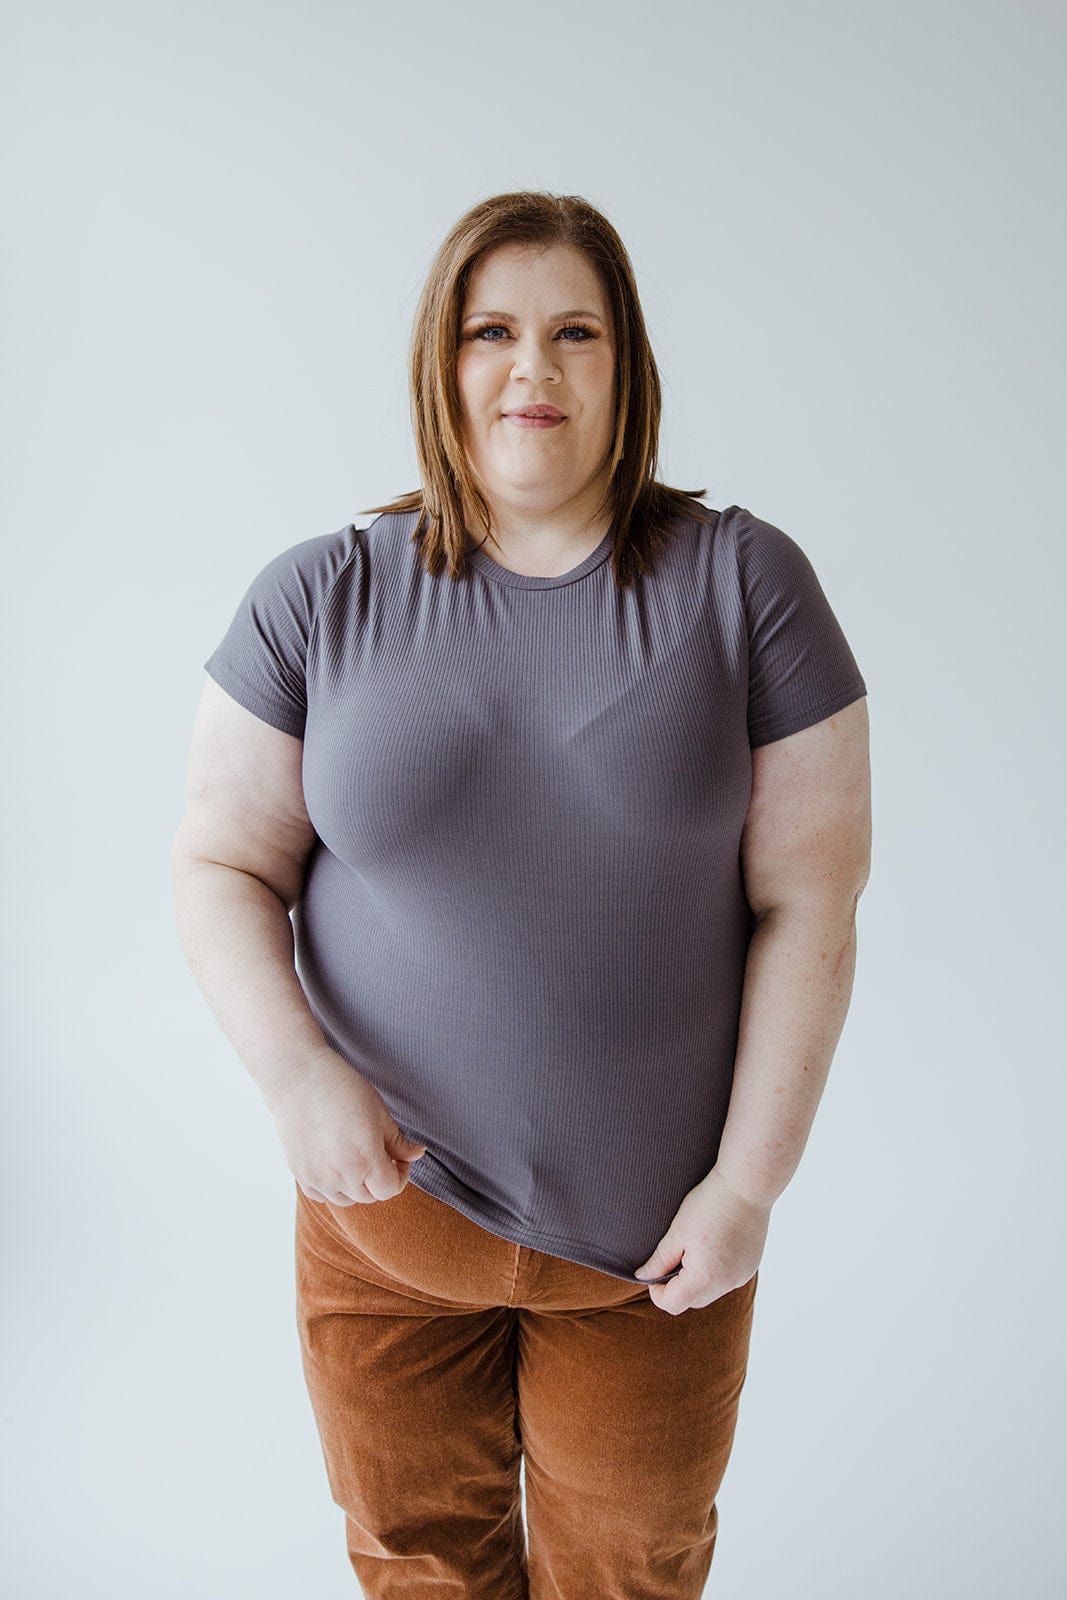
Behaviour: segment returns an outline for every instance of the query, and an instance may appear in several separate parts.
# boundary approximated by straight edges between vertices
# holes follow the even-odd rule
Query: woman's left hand
[[[771,1207],[745,1198],[730,1188],[714,1168],[683,1199],[665,1235],[635,1276],[660,1277],[681,1263],[681,1271],[666,1283],[649,1284],[649,1294],[655,1304],[672,1315],[707,1305],[751,1280],[758,1268],[767,1236]]]

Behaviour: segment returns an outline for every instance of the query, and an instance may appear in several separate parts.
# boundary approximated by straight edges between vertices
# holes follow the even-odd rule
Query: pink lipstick
[[[547,405],[535,405],[504,414],[505,419],[520,427],[545,428],[554,427],[566,420],[564,414],[554,407]]]

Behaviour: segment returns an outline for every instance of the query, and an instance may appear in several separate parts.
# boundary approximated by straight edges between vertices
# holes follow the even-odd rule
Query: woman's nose
[[[512,372],[512,377],[522,377],[536,382],[546,379],[559,379],[559,369],[550,346],[538,339],[531,337],[519,341],[515,351]]]

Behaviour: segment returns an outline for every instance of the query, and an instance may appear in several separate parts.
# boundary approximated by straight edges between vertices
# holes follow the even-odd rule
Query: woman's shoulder
[[[348,523],[330,532],[306,537],[282,547],[261,562],[247,582],[237,613],[247,618],[248,628],[265,633],[275,640],[291,636],[306,642],[318,613],[344,573],[359,565],[366,552],[366,531]]]
[[[712,507],[693,497],[674,496],[670,508],[670,521],[673,526],[682,527],[688,525],[696,533],[699,529],[737,542],[786,537],[780,528],[760,517],[746,506],[732,503],[722,508]]]
[[[366,532],[349,523],[333,531],[304,538],[280,548],[261,565],[255,580],[265,586],[278,585],[285,587],[295,581],[302,584],[327,585],[347,563],[358,557]]]
[[[295,599],[297,591],[313,611],[346,574],[360,576],[373,564],[380,565],[408,545],[415,515],[384,514],[363,525],[349,522],[331,532],[304,538],[280,549],[262,566],[254,582],[265,590],[277,589]]]
[[[720,508],[706,504],[703,500],[674,491],[668,503],[666,520],[671,533],[677,537],[728,544],[735,548],[785,537],[782,531],[758,516],[745,506],[733,503]]]
[[[810,581],[811,561],[802,543],[778,525],[741,504],[732,503],[718,510],[694,501],[692,511],[680,510],[675,519],[682,531],[698,541],[707,541],[714,546],[720,560],[726,559],[735,570],[745,591],[771,578],[791,584],[803,579]]]

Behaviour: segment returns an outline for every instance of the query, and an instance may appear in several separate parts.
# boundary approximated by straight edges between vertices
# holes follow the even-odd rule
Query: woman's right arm
[[[424,1148],[407,1141],[372,1084],[328,1044],[311,1010],[296,972],[290,911],[301,893],[307,861],[316,836],[303,800],[302,741],[255,717],[208,677],[192,731],[186,809],[171,848],[171,869],[177,928],[185,957],[217,1020],[256,1083],[280,1133],[291,1170],[308,1197],[342,1205],[391,1197],[405,1186],[411,1165]]]

